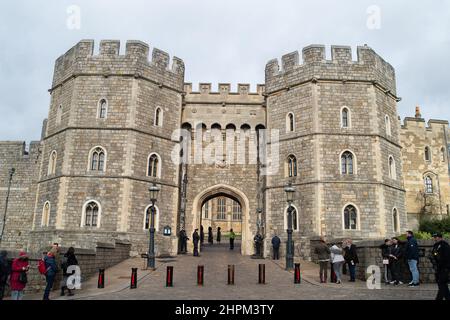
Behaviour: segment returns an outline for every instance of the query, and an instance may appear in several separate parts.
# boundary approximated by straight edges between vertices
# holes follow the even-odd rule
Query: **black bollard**
[[[259,282],[257,283],[261,284],[265,284],[265,264],[259,264]]]
[[[132,272],[131,279],[130,289],[136,289],[137,287],[137,270],[139,269],[135,268],[132,268]]]
[[[234,285],[235,266],[233,265],[228,265],[228,285]]]
[[[295,266],[294,279],[294,283],[296,284],[300,284],[301,282],[301,278],[300,263],[296,263]]]
[[[167,287],[173,287],[173,268],[172,266],[168,266],[167,269],[166,286]]]
[[[204,266],[198,266],[197,278],[197,282],[198,286],[203,286],[204,284]]]
[[[98,282],[98,287],[99,289],[103,289],[105,285],[105,269],[99,269]]]

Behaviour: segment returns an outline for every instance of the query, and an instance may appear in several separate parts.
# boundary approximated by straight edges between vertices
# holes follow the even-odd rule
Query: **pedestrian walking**
[[[217,232],[217,241],[220,245],[221,239],[221,227],[218,227]]]
[[[7,257],[8,254],[7,251],[1,251],[0,254],[0,301],[3,300],[6,286],[8,278],[11,272],[11,267]]]
[[[230,250],[234,250],[234,240],[235,242],[236,235],[233,230],[234,229],[230,229],[229,239],[230,243]]]
[[[450,247],[448,243],[443,240],[442,234],[436,232],[433,236],[435,243],[432,250],[430,259],[433,265],[435,271],[436,281],[438,285],[438,293],[435,300],[450,300],[450,293],[448,285],[449,280],[450,266]]]
[[[180,252],[183,254],[186,254],[187,252],[187,242],[189,239],[185,230],[183,228],[180,232],[180,236],[181,248]]]
[[[201,224],[200,231],[200,244],[203,245],[205,236],[204,232],[204,228]]]
[[[331,251],[323,237],[322,239],[321,237],[319,244],[315,247],[314,251],[316,255],[317,253],[320,268],[319,270],[320,282],[322,283],[326,283],[327,281],[328,269],[328,265],[330,262],[330,257]]]
[[[391,267],[391,272],[392,278],[390,284],[399,285],[399,284],[403,284],[402,280],[401,271],[401,266],[403,259],[403,249],[399,240],[397,237],[393,237],[395,238],[392,238],[392,244],[389,256],[389,263]]]
[[[333,270],[335,274],[336,278],[336,284],[341,284],[342,282],[342,266],[344,265],[345,261],[343,254],[343,250],[335,244],[330,248],[331,260],[333,266]]]
[[[193,255],[197,257],[199,256],[198,245],[199,245],[200,237],[198,233],[198,229],[195,229],[195,230],[192,236],[193,239],[194,249]]]
[[[412,277],[410,284],[409,282],[409,287],[414,287],[420,285],[420,276],[418,268],[419,256],[419,250],[417,242],[412,231],[407,231],[407,243],[406,245],[405,254]]]
[[[279,260],[279,252],[281,241],[279,237],[275,234],[272,239],[273,256],[273,260]]]
[[[67,269],[71,266],[78,265],[78,263],[77,259],[75,255],[75,249],[72,247],[70,247],[62,259],[61,267],[63,274],[63,278],[61,282],[61,296],[65,296],[65,291],[67,288],[68,292],[68,296],[73,296],[74,294],[70,288],[68,288],[67,283],[68,279],[72,274],[73,276],[73,272],[69,273],[68,274]]]
[[[356,280],[356,267],[359,262],[356,245],[353,244],[351,239],[347,239],[343,244],[344,248],[344,259],[348,266],[350,274],[350,282],[355,282]]]
[[[58,266],[56,260],[57,254],[58,256],[58,251],[57,247],[53,246],[52,248],[47,254],[44,259],[44,261],[46,269],[46,275],[45,273],[46,281],[46,287],[44,293],[43,300],[49,300],[50,291],[52,290],[55,278],[57,274],[58,270]]]
[[[209,227],[208,230],[208,244],[209,242],[212,246],[214,240],[213,239],[213,234],[212,227]]]
[[[28,281],[27,278],[27,273],[30,267],[28,255],[24,252],[20,252],[19,257],[13,260],[10,280],[11,290],[11,300],[23,300],[24,290]]]
[[[381,252],[382,250],[382,255],[384,270],[384,278],[385,284],[390,284],[391,280],[391,276],[390,263],[389,264],[391,251],[392,243],[391,239],[387,239],[383,242],[385,243],[380,246]]]

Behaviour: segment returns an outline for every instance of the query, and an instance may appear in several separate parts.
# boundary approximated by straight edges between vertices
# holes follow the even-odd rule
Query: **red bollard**
[[[203,286],[204,284],[204,266],[198,266],[197,278],[197,282],[198,286]]]
[[[173,268],[172,266],[168,266],[167,269],[166,286],[167,287],[173,287]]]
[[[300,263],[296,263],[295,266],[294,279],[294,283],[296,284],[300,284],[301,282],[301,276],[300,267]]]
[[[261,284],[265,284],[265,264],[259,264],[259,282],[257,283]]]
[[[132,272],[131,279],[130,289],[136,289],[137,287],[137,270],[139,269],[135,268],[132,268]]]
[[[99,289],[103,289],[105,285],[105,269],[99,269],[98,282],[98,287]]]

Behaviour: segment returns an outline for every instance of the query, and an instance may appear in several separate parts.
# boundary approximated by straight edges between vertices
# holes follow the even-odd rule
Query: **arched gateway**
[[[243,192],[236,188],[225,184],[220,184],[213,186],[206,189],[200,193],[194,198],[192,208],[191,223],[190,228],[191,230],[200,229],[202,218],[202,208],[205,203],[214,198],[222,196],[229,198],[239,203],[241,207],[242,217],[242,224],[241,228],[242,238],[241,253],[244,255],[249,255],[253,254],[252,237],[250,230],[249,221],[250,204],[247,196]]]

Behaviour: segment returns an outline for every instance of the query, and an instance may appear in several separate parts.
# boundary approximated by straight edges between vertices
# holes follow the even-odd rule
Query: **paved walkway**
[[[368,290],[364,281],[353,283],[348,282],[346,277],[342,286],[330,283],[321,285],[318,281],[318,265],[308,262],[302,261],[302,283],[298,285],[293,284],[294,277],[292,272],[284,271],[284,261],[257,260],[241,256],[238,246],[231,252],[225,244],[217,245],[216,243],[213,247],[205,246],[200,257],[194,257],[190,255],[184,255],[168,259],[157,259],[157,269],[153,271],[142,270],[144,263],[142,259],[130,259],[106,271],[106,281],[104,289],[97,289],[97,276],[82,284],[84,289],[77,291],[75,297],[57,297],[57,292],[52,293],[54,299],[138,300],[237,300],[241,299],[250,300],[279,300],[335,300],[350,299],[354,300],[419,299],[433,299],[437,293],[435,285],[426,284],[416,288],[409,288],[405,286],[396,287],[383,285],[381,290]],[[174,266],[174,288],[165,288],[166,272],[166,266]],[[235,286],[227,286],[227,267],[230,263],[235,265]],[[264,263],[266,267],[266,285],[258,285],[258,263]],[[131,267],[138,267],[138,289],[129,289],[131,271]],[[204,287],[197,286],[197,265],[205,265]],[[26,297],[30,299],[40,299],[41,295]]]

